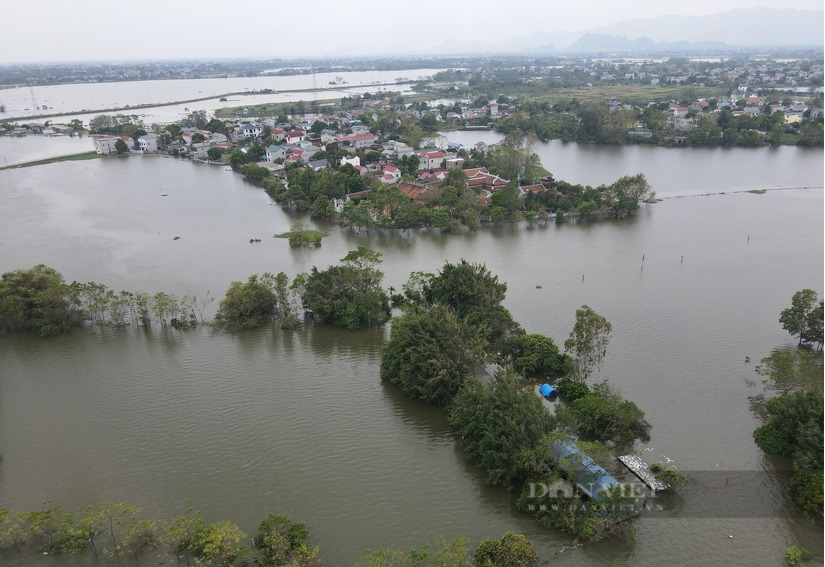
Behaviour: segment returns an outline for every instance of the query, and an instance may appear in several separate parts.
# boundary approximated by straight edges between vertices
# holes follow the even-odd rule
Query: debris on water
[[[176,236],[172,239],[174,240],[175,240],[175,241],[180,239],[182,237],[178,236]]]

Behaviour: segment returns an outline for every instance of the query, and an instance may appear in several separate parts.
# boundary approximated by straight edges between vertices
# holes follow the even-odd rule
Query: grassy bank
[[[14,169],[34,166],[66,161],[77,161],[95,159],[103,156],[92,151],[83,153],[31,161],[5,166],[1,166],[0,170],[7,169]]]

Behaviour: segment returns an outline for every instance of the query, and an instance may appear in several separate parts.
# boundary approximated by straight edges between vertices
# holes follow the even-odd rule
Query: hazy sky
[[[135,3],[112,0],[42,0],[35,2],[13,2],[3,7],[4,24],[0,30],[0,63],[91,60],[318,56],[361,54],[376,56],[395,53],[430,52],[449,39],[495,43],[536,32],[581,31],[629,19],[667,15],[705,15],[738,8],[767,7],[822,10],[822,0],[724,0],[694,0],[678,3],[655,0],[578,0],[561,2],[557,0],[385,0],[377,2],[322,0],[303,2],[276,0],[143,0]]]

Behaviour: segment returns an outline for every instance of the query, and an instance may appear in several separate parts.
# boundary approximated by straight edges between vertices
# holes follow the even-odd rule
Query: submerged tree
[[[576,323],[564,345],[575,361],[575,374],[578,380],[587,380],[592,373],[601,369],[606,352],[612,326],[604,317],[598,314],[586,305],[576,311]]]
[[[389,340],[384,344],[381,354],[381,378],[401,387],[410,397],[441,405],[449,403],[467,378],[473,375],[476,365],[481,361],[486,343],[478,329],[444,305],[437,304],[428,309],[416,309],[400,317],[394,319]]]
[[[351,251],[341,260],[341,264],[319,271],[315,266],[306,277],[303,292],[303,303],[319,320],[350,329],[355,329],[364,325],[371,326],[383,324],[390,318],[389,297],[381,286],[383,274],[378,268],[381,261],[381,253],[359,246],[357,250]]]
[[[782,310],[780,314],[779,321],[785,330],[789,332],[792,336],[799,336],[799,346],[809,339],[809,326],[813,323],[815,327],[817,324],[817,318],[811,316],[817,308],[818,299],[817,294],[813,289],[804,289],[793,294],[791,307]],[[821,331],[818,338],[815,332],[812,338],[821,345]],[[818,327],[821,328],[821,322]],[[819,313],[821,315],[821,307]]]
[[[21,330],[29,330],[37,332],[42,336],[49,336],[62,333],[79,324],[83,320],[83,315],[73,302],[70,287],[65,283],[61,274],[52,268],[40,264],[32,268],[4,273],[0,279],[0,330],[12,331]]]
[[[255,274],[250,276],[245,283],[235,281],[231,283],[226,295],[219,305],[219,311],[216,317],[216,322],[227,325],[230,330],[235,330],[258,327],[270,321],[275,310],[277,298],[273,289],[273,275],[265,274],[261,277]]]

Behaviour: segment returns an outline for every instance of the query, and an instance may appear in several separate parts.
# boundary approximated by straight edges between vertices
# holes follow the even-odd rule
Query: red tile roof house
[[[419,161],[419,170],[429,170],[439,168],[441,167],[442,163],[446,158],[446,154],[441,151],[423,151],[418,153]]]
[[[496,175],[490,174],[484,167],[465,170],[468,177],[467,186],[479,190],[486,190],[492,192],[506,186],[509,182]]]
[[[398,185],[398,189],[403,193],[413,200],[417,199],[423,194],[430,190],[430,186],[426,185],[421,185],[407,182],[403,182]]]
[[[392,184],[396,183],[401,177],[401,171],[396,167],[388,164],[383,166],[383,173],[381,181],[385,183]]]

